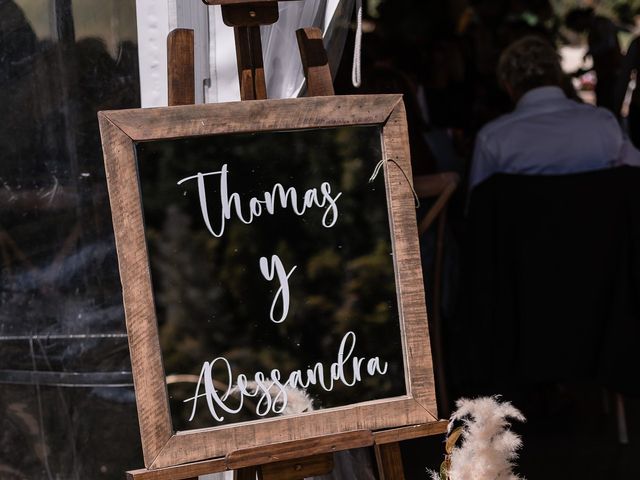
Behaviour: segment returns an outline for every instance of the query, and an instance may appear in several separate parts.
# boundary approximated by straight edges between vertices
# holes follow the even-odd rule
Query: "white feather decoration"
[[[498,397],[482,397],[475,399],[461,399],[456,402],[457,410],[451,416],[447,434],[447,450],[448,456],[440,473],[430,472],[432,480],[525,480],[513,472],[514,462],[517,457],[517,452],[522,444],[520,437],[510,430],[510,420],[525,421],[525,416],[508,402],[500,402]]]

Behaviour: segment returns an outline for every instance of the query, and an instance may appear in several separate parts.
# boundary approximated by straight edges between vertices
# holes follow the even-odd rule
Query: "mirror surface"
[[[382,172],[370,183],[369,179],[382,156],[380,128],[359,126],[317,130],[225,135],[138,143],[136,147],[154,295],[173,425],[176,432],[342,406],[406,394],[398,308],[384,176]]]

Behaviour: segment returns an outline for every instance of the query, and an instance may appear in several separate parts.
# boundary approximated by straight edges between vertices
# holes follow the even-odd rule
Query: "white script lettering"
[[[249,208],[243,211],[240,195],[236,192],[228,193],[228,179],[229,173],[227,164],[224,164],[220,171],[201,173],[181,179],[176,184],[180,185],[191,180],[197,180],[198,191],[201,211],[207,229],[214,237],[221,237],[224,233],[226,222],[232,218],[232,212],[235,212],[236,217],[245,224],[251,224],[255,218],[260,216],[266,211],[269,215],[273,215],[278,201],[282,209],[290,208],[298,216],[303,216],[307,209],[314,207],[325,208],[321,224],[326,228],[332,228],[338,220],[338,213],[337,201],[343,193],[339,192],[332,196],[331,185],[327,182],[323,182],[319,189],[313,188],[307,190],[301,198],[294,187],[284,188],[280,183],[276,183],[271,190],[263,192],[262,199],[253,196],[249,201]],[[220,221],[217,229],[212,226],[207,203],[207,196],[205,182],[205,177],[220,175]]]
[[[217,409],[231,414],[239,412],[243,406],[245,398],[257,398],[256,407],[256,414],[262,417],[271,412],[278,414],[283,412],[287,405],[287,388],[302,390],[314,385],[318,385],[327,392],[332,392],[337,381],[350,388],[362,380],[362,365],[365,359],[354,355],[356,336],[354,332],[347,332],[340,343],[336,362],[332,363],[327,371],[320,361],[304,372],[300,370],[292,371],[285,382],[281,382],[282,374],[278,369],[271,370],[268,380],[262,372],[257,372],[254,376],[254,381],[249,381],[245,374],[238,375],[235,388],[232,388],[233,380],[232,370],[228,361],[221,356],[210,362],[204,362],[194,396],[183,401],[193,403],[190,421],[194,418],[200,397],[206,398],[208,408],[213,418],[220,422],[224,420],[223,416],[219,415]],[[382,362],[378,356],[366,360],[366,371],[370,376],[387,374],[388,362]],[[220,381],[213,382],[214,365],[219,362],[223,364],[228,387],[221,396],[215,389],[214,383],[220,385]],[[233,399],[235,405],[239,400],[239,405],[235,408],[230,407],[227,401],[233,389],[238,395]],[[204,384],[204,393],[200,391]]]
[[[290,303],[289,284],[288,279],[298,266],[294,266],[287,274],[280,258],[276,255],[272,255],[270,269],[267,257],[261,257],[259,261],[260,269],[262,274],[267,280],[272,281],[274,278],[275,274],[277,274],[280,286],[275,295],[272,304],[270,312],[270,319],[275,323],[281,323],[287,318]],[[282,298],[282,313],[279,319],[274,319],[274,311],[280,295]]]

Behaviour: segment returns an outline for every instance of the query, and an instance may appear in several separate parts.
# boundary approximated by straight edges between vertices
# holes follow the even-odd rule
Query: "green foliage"
[[[386,376],[367,377],[366,381],[349,388],[337,385],[330,395],[316,387],[309,389],[318,409],[405,394],[394,270],[383,174],[371,185],[367,180],[382,155],[378,127],[358,127],[317,131],[228,136],[141,144],[138,148],[143,202],[165,373],[198,376],[203,363],[222,355],[231,362],[235,373],[253,374],[278,368],[286,378],[289,373],[321,362],[327,367],[335,361],[340,340],[350,330],[357,334],[356,355],[367,358],[379,356],[391,366]],[[274,183],[296,187],[299,195],[328,181],[340,193],[338,222],[331,229],[322,227],[323,208],[311,208],[302,216],[296,216],[288,209],[278,209],[277,214],[260,216],[249,226],[234,218],[226,224],[224,236],[214,239],[203,223],[195,182],[178,188],[176,181],[199,172],[218,171],[224,162],[229,166],[229,190],[240,193],[244,206],[250,197],[272,190]],[[264,280],[258,268],[258,258],[278,255],[287,269],[298,266],[290,280],[291,304],[287,321],[277,325],[269,320],[269,310],[278,284]],[[187,423],[191,405],[181,401],[194,394],[194,383],[169,386],[174,426],[178,430],[214,426],[203,401],[197,417],[192,424]],[[210,216],[216,226],[220,215],[218,186],[214,180],[207,183]],[[239,417],[229,416],[230,422],[253,418],[249,410]],[[215,372],[225,382],[223,371]]]

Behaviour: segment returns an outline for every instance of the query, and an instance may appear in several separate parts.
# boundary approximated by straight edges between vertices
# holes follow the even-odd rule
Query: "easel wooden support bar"
[[[286,442],[271,445],[267,447],[258,447],[232,453],[227,456],[227,465],[229,469],[237,469],[249,466],[260,465],[291,460],[355,448],[360,448],[374,445],[373,432],[366,430],[318,437],[303,441]]]
[[[267,95],[263,61],[262,47],[260,33],[260,25],[267,25],[275,23],[279,19],[278,4],[276,0],[271,2],[253,3],[223,4],[221,8],[223,20],[226,25],[234,28],[237,62],[241,96],[241,100],[249,100],[266,99]]]
[[[141,469],[127,472],[127,480],[197,480],[199,475],[205,475],[215,473],[223,472],[227,470],[226,458],[219,458],[210,460],[154,470]]]
[[[376,445],[374,449],[379,477],[380,480],[405,480],[400,444],[396,442],[382,445]]]
[[[420,438],[431,436],[442,435],[446,433],[448,421],[440,421],[428,424],[411,426],[393,429],[385,430],[373,433],[374,441],[374,448],[379,475],[380,480],[405,480],[402,457],[400,447],[400,442]]]
[[[167,38],[168,100],[169,106],[186,105],[195,104],[195,81],[194,58],[194,31],[189,29],[174,29],[169,34]]]
[[[227,467],[231,470],[238,470],[237,479],[246,471],[249,476],[255,469],[255,465],[260,465],[258,472],[263,480],[289,479],[296,480],[311,476],[320,475],[330,472],[333,467],[333,453],[339,451],[355,448],[362,448],[374,445],[373,434],[369,431],[356,431],[339,434],[323,436],[301,442],[288,442],[250,449],[233,453],[227,456]]]
[[[240,86],[241,100],[258,100],[267,98],[266,85],[263,62],[261,51],[262,48],[261,43],[259,27],[250,27],[240,26],[234,28],[234,32],[236,45],[236,53]]]
[[[309,477],[328,474],[332,472],[334,467],[333,453],[326,453],[328,454],[317,455],[281,462],[274,464],[269,464],[262,466],[260,470],[261,474],[260,480],[301,480]]]
[[[237,470],[236,478],[255,478],[256,471],[263,476],[263,480],[270,480],[278,478],[296,479],[297,474],[306,476],[321,475],[329,463],[328,458],[332,457],[334,452],[374,446],[379,470],[384,471],[386,480],[396,480],[404,477],[393,466],[402,465],[399,447],[399,442],[428,436],[441,435],[446,432],[447,421],[441,421],[432,423],[372,432],[367,430],[318,437],[299,442],[286,442],[243,450],[231,453],[227,457],[154,470],[143,469],[127,472],[128,480],[185,480],[202,475],[230,470]],[[278,477],[275,472],[287,472],[286,476]]]
[[[267,95],[262,48],[260,33],[260,26],[273,24],[279,19],[278,0],[202,0],[206,5],[221,5],[223,23],[234,28],[237,61],[241,100],[253,100],[266,99]]]
[[[318,28],[303,28],[296,31],[296,35],[306,80],[307,90],[307,96],[330,96],[335,94],[332,77],[325,48],[324,48],[322,31]]]

